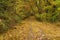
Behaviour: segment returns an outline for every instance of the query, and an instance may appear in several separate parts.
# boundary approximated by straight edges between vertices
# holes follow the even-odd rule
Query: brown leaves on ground
[[[60,40],[60,28],[58,27],[55,26],[57,25],[48,23],[40,22],[36,21],[34,17],[31,17],[22,22],[22,25],[19,24],[15,26],[16,27],[12,30],[9,30],[7,33],[0,35],[0,40]]]

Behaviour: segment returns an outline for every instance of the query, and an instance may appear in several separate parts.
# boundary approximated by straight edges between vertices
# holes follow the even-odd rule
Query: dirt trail
[[[33,17],[31,17],[27,19],[22,22],[22,25],[19,25],[15,26],[16,28],[12,30],[10,30],[6,33],[0,36],[0,40],[39,40],[39,39],[41,40],[45,39],[43,40],[51,40],[49,39],[54,40],[56,37],[56,40],[60,40],[60,28],[56,27],[56,25],[47,23],[40,22],[36,21],[37,20]],[[1,38],[2,38],[3,39],[1,39]]]

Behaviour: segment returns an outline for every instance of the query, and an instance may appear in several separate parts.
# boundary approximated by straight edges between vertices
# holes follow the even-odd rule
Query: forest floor
[[[41,22],[37,21],[34,17],[30,17],[28,18],[24,20],[23,20],[21,24],[16,24],[18,25],[14,26],[15,28],[10,30],[5,33],[0,35],[0,40],[60,40],[60,25],[55,24],[51,23]]]

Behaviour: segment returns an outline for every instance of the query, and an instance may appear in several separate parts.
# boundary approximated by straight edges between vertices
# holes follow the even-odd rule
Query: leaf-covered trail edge
[[[19,24],[13,27],[17,27],[15,29],[11,30],[10,30],[4,34],[0,36],[0,39],[3,40],[3,39],[8,40],[11,40],[9,39],[13,40],[21,40],[26,37],[30,36],[31,33],[36,36],[38,34],[39,35],[41,35],[39,34],[44,35],[48,37],[54,38],[55,37],[59,37],[60,39],[60,28],[58,27],[54,24],[53,24],[42,22],[37,21],[34,17],[30,17],[30,18],[25,19],[27,20],[22,21],[22,25],[20,24]],[[30,33],[30,34],[29,35],[29,33]],[[16,39],[14,39],[14,38],[15,38]],[[1,39],[1,38],[2,38],[2,39]]]

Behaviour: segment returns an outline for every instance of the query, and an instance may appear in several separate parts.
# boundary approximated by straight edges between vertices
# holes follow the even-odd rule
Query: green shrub
[[[37,20],[41,21],[52,22],[56,22],[60,20],[60,15],[59,17],[60,14],[56,12],[54,13],[49,13],[37,14],[34,16],[38,19]]]

